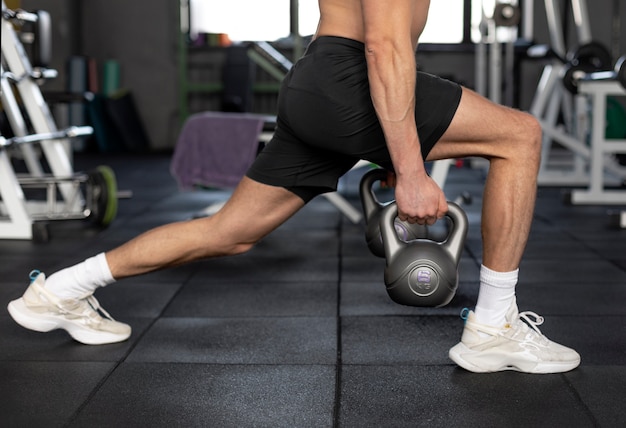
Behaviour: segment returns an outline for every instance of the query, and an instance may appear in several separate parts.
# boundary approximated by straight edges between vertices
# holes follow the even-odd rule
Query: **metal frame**
[[[542,159],[538,177],[538,185],[586,186],[597,179],[590,174],[592,153],[588,139],[588,132],[591,127],[587,115],[588,97],[573,96],[564,88],[562,81],[567,53],[563,33],[563,16],[557,0],[545,0],[544,4],[550,37],[550,48],[555,55],[544,68],[529,112],[539,120],[543,130]],[[579,46],[592,42],[586,0],[570,0]],[[623,171],[608,159],[604,159],[603,171],[610,174],[604,178],[604,183],[619,184],[624,178]],[[558,124],[559,117],[563,118],[564,124]]]
[[[589,165],[589,182],[586,190],[573,190],[571,194],[571,203],[577,204],[626,205],[626,189],[607,189],[607,184],[611,184],[607,178],[607,172],[616,174],[619,182],[626,180],[626,167],[619,165],[611,155],[619,153],[626,153],[626,139],[616,139],[606,140],[605,135],[605,128],[607,97],[612,96],[626,96],[626,89],[618,82],[614,80],[590,80],[579,82],[579,97],[585,97],[591,107],[590,144],[588,155]]]
[[[74,174],[70,156],[71,150],[68,137],[90,134],[93,130],[89,127],[58,130],[52,115],[41,93],[36,77],[41,77],[42,73],[35,73],[30,61],[14,28],[15,21],[32,21],[37,19],[37,15],[21,11],[10,11],[2,0],[1,46],[2,62],[0,68],[1,101],[15,137],[8,140],[0,136],[0,238],[9,239],[33,239],[33,223],[39,219],[83,218],[87,215],[85,211],[85,200],[80,185],[87,180],[85,176]],[[9,150],[10,146],[16,146],[24,158],[28,174],[17,175],[11,163]],[[47,200],[28,200],[22,190],[26,187],[46,188]],[[50,168],[52,174],[45,174],[41,158],[32,145],[39,142],[42,155]],[[17,101],[18,95],[35,134],[30,134],[25,118]]]

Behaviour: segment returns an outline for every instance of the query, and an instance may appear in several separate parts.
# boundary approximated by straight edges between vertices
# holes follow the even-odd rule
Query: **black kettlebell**
[[[380,168],[376,168],[365,173],[360,182],[360,194],[366,225],[366,231],[365,236],[368,247],[372,254],[378,257],[385,257],[384,247],[380,230],[380,216],[384,208],[389,202],[384,204],[378,201],[373,190],[373,184],[377,181],[381,181],[387,179],[387,170]],[[395,229],[401,240],[406,241],[428,237],[428,227],[424,225],[412,224],[400,220],[396,218],[394,222]]]
[[[398,238],[393,225],[397,215],[397,207],[395,202],[389,204],[384,208],[380,218],[380,228],[382,235],[386,260],[384,279],[388,294],[394,302],[405,305],[414,306],[437,307],[444,306],[450,302],[454,296],[458,285],[458,267],[468,229],[468,221],[465,213],[456,203],[448,202],[448,212],[445,217],[450,218],[452,224],[449,230],[449,234],[445,241],[437,242],[426,239],[419,239],[409,242],[404,242]]]

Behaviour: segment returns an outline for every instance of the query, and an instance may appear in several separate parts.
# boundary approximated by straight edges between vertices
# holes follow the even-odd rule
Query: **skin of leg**
[[[258,241],[283,223],[305,205],[302,199],[284,188],[265,185],[244,177],[229,200],[219,212],[209,217],[168,224],[146,232],[105,254],[113,277],[118,279],[141,274],[206,258],[239,254],[247,251]]]
[[[473,156],[486,158],[490,163],[484,190],[482,212],[483,264],[494,271],[505,272],[517,269],[526,245],[532,221],[536,197],[537,179],[541,154],[541,128],[536,119],[529,114],[496,104],[465,88],[456,114],[448,129],[430,153],[427,160],[432,160]]]

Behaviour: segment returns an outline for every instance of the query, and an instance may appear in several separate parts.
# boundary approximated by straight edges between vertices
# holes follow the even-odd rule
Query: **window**
[[[290,34],[290,0],[190,0],[190,24],[192,37],[199,33],[226,33],[232,41],[249,41],[260,40],[271,41],[286,37]],[[465,28],[471,24],[464,22],[464,5],[471,0],[432,0],[428,22],[421,39],[421,43],[461,43],[468,32]],[[314,34],[319,14],[317,0],[299,0],[299,33],[304,36]],[[480,1],[474,1],[472,9],[478,9],[478,14],[472,13],[473,21],[480,18]]]
[[[192,38],[199,33],[226,33],[232,41],[272,41],[289,36],[290,32],[290,0],[285,0],[190,0],[190,29]],[[319,15],[317,0],[299,0],[299,22],[300,34],[309,35],[314,33]]]

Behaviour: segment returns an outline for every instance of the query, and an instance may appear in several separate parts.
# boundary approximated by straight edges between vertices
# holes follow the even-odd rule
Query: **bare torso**
[[[316,36],[337,36],[344,37],[360,41],[364,41],[365,32],[363,22],[363,14],[361,8],[361,0],[319,0],[320,18]],[[411,37],[414,47],[416,49],[418,40],[425,26],[427,17],[430,0],[410,0],[412,4],[413,15],[406,18],[411,20]]]

